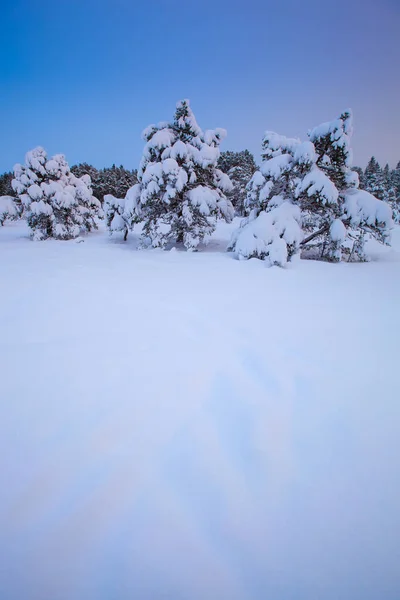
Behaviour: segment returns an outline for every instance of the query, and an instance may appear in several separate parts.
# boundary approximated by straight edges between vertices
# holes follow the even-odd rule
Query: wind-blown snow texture
[[[400,411],[398,377],[400,310],[400,234],[394,232],[392,249],[372,246],[372,262],[365,264],[334,264],[297,260],[286,269],[266,269],[262,261],[239,262],[223,251],[235,225],[221,224],[206,250],[198,254],[159,251],[135,252],[136,232],[125,244],[98,231],[81,243],[49,240],[34,245],[24,224],[12,223],[0,229],[0,357],[1,381],[0,448],[0,598],[7,600],[108,600],[112,599],[273,600],[398,600],[400,591],[399,546]]]

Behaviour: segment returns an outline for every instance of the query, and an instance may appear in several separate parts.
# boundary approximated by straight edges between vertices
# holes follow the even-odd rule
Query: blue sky
[[[399,70],[400,48],[400,3],[396,0],[302,0],[271,1],[265,0],[151,0],[137,2],[133,0],[71,0],[49,1],[13,0],[2,6],[0,115],[1,121],[0,171],[11,169],[15,162],[22,161],[26,151],[37,145],[43,145],[49,153],[63,152],[71,164],[86,161],[100,167],[114,163],[137,167],[143,146],[141,131],[150,123],[171,118],[177,99],[189,98],[200,126],[204,128],[225,127],[229,132],[222,149],[239,150],[248,147],[258,158],[262,134],[267,128],[287,135],[304,137],[308,128],[336,117],[344,108],[353,107],[355,117],[354,162],[363,166],[372,153],[381,161],[394,165],[400,158],[400,85]]]

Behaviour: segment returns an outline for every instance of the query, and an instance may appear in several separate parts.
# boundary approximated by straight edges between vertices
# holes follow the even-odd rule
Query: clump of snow
[[[300,140],[296,138],[289,138],[271,131],[266,131],[264,135],[262,147],[263,147],[263,157],[265,160],[276,156],[280,154],[285,153],[293,154],[296,148],[300,144]]]
[[[287,172],[290,167],[292,159],[289,154],[281,154],[263,162],[261,166],[261,173],[265,176],[270,177],[273,179],[278,179],[283,173]]]
[[[337,204],[339,194],[337,189],[334,184],[319,168],[315,166],[304,177],[297,186],[296,191],[296,195],[299,196],[302,192],[306,192],[307,196],[315,198],[319,202],[324,205]]]
[[[335,219],[330,226],[330,235],[331,239],[335,242],[343,243],[345,240],[347,235],[345,226],[342,221],[343,220],[337,219]]]
[[[344,203],[344,208],[346,216],[350,218],[352,224],[357,225],[364,224],[374,226],[384,225],[389,229],[392,225],[392,211],[390,207],[386,202],[379,200],[365,190],[351,188],[347,191]]]

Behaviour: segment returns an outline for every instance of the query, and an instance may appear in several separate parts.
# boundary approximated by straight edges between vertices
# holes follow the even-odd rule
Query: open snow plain
[[[6,600],[109,600],[113,599],[230,600],[389,600],[400,598],[400,351],[400,229],[394,232],[392,249],[371,246],[372,260],[369,264],[330,264],[299,260],[286,269],[266,269],[261,261],[240,262],[224,251],[232,226],[221,225],[207,248],[198,253],[135,250],[134,235],[125,243],[98,231],[81,242],[31,242],[23,223],[0,227],[0,598]]]

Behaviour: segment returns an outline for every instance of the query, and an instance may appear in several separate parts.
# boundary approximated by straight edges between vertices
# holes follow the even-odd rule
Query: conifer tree
[[[227,133],[221,129],[202,131],[196,121],[187,99],[178,103],[173,121],[151,125],[142,133],[146,144],[138,173],[139,185],[137,189],[134,185],[133,202],[136,218],[143,220],[143,233],[142,240],[145,245],[149,242],[154,247],[165,247],[168,243],[181,242],[188,249],[194,250],[202,240],[213,232],[218,218],[223,218],[229,222],[233,216],[233,207],[225,194],[233,188],[227,175],[217,168],[217,162],[220,154],[219,145]]]
[[[247,194],[246,187],[257,168],[253,155],[247,150],[238,152],[228,151],[222,152],[218,161],[218,168],[228,175],[234,188],[229,192],[225,195],[230,199],[237,215],[245,215],[245,201]]]
[[[400,202],[400,161],[399,161],[396,166],[391,175],[392,181],[395,191],[397,201]]]
[[[11,172],[7,172],[0,175],[0,196],[8,196],[15,197],[15,193],[13,189],[11,184],[13,177],[13,173]]]
[[[384,179],[383,172],[377,160],[372,156],[366,167],[364,174],[364,188],[373,195],[380,200],[384,200],[385,194],[385,184]]]
[[[246,201],[251,213],[232,238],[231,247],[240,258],[258,257],[266,260],[269,265],[283,265],[302,248],[305,255],[338,262],[345,254],[349,260],[365,260],[364,243],[366,232],[383,243],[387,243],[391,221],[391,210],[386,204],[365,191],[358,189],[358,175],[351,167],[350,139],[352,134],[352,117],[350,111],[346,111],[336,120],[322,124],[309,132],[309,141],[303,143],[268,131],[264,138],[261,168],[253,176],[248,186],[248,195]]]
[[[89,231],[97,226],[95,218],[101,216],[101,207],[99,201],[93,196],[88,175],[78,178],[72,174],[64,156],[60,154],[54,156],[48,161],[44,148],[38,147],[26,154],[24,165],[18,164],[14,166],[14,178],[12,182],[13,188],[18,195],[23,207],[23,213],[32,231],[33,239],[42,240],[51,237],[59,239],[70,239],[78,236],[81,231]]]
[[[394,181],[394,171],[391,171],[389,166],[390,165],[386,164],[383,170],[384,194],[383,200],[387,202],[391,206],[394,220],[397,222],[400,220],[399,207]]]

